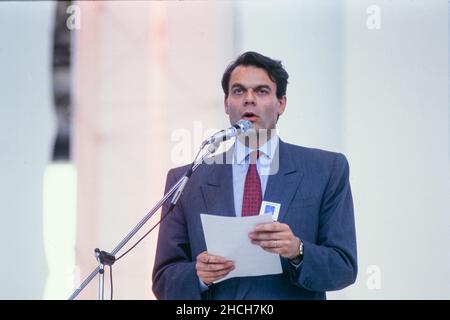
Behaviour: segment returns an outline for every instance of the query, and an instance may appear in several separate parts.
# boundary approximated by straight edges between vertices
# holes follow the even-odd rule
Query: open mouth
[[[255,113],[251,112],[246,112],[242,115],[242,119],[251,121],[255,121],[256,120],[258,116]]]

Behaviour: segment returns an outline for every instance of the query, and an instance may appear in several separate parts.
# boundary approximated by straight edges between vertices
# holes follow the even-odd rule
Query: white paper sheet
[[[201,219],[208,253],[215,255],[224,257],[235,262],[235,268],[227,276],[215,282],[219,282],[233,277],[256,276],[282,273],[281,261],[279,255],[264,251],[260,246],[252,244],[248,235],[254,228],[256,224],[268,222],[272,222],[272,217],[269,215],[264,215],[245,217],[229,217],[201,214]]]

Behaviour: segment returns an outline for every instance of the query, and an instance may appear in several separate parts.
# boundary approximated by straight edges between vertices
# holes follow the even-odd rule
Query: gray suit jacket
[[[230,164],[201,165],[193,174],[174,210],[165,217],[168,206],[163,207],[162,215],[164,219],[161,223],[153,273],[153,291],[158,299],[326,299],[325,291],[342,289],[356,281],[357,271],[356,240],[352,198],[349,181],[349,167],[346,158],[341,154],[287,144],[280,140],[279,147],[280,168],[277,174],[270,176],[267,185],[263,200],[281,203],[278,221],[288,224],[295,235],[301,238],[304,244],[304,256],[299,268],[294,267],[287,259],[280,257],[283,269],[283,274],[252,277],[242,277],[229,279],[213,285],[207,291],[202,293],[195,267],[196,256],[206,250],[206,246],[199,213],[205,213],[216,215],[234,215],[232,168]],[[184,173],[188,166],[169,170],[166,185],[167,192]]]

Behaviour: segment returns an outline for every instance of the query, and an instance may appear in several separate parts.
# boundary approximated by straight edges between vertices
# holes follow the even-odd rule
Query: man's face
[[[233,70],[230,77],[229,86],[229,94],[224,101],[225,111],[229,116],[231,125],[234,125],[238,121],[242,119],[251,121],[255,130],[262,129],[273,129],[276,127],[277,117],[284,112],[286,105],[286,97],[284,96],[279,100],[276,95],[276,83],[271,80],[268,74],[264,69],[253,66],[246,66],[240,65]]]

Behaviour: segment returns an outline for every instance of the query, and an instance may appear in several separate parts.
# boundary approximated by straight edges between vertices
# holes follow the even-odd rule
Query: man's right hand
[[[197,256],[196,261],[196,269],[198,277],[202,281],[207,285],[209,285],[213,282],[218,280],[224,277],[231,271],[235,268],[234,262],[223,257],[212,255],[207,253],[207,251],[204,251]]]

